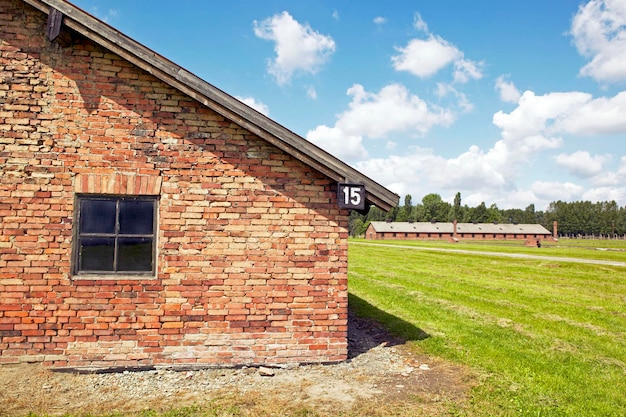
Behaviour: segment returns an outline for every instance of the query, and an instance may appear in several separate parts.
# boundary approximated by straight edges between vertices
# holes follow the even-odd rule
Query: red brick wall
[[[366,239],[377,239],[382,240],[386,239],[407,240],[413,240],[417,239],[428,240],[441,240],[450,241],[454,236],[450,233],[436,233],[416,233],[394,232],[376,232],[371,224],[366,231]],[[489,233],[458,233],[456,237],[459,240],[513,240],[526,241],[529,237],[534,243],[538,239],[543,239],[552,240],[552,235],[547,235],[517,234],[518,235],[499,233],[495,234]]]
[[[371,224],[370,224],[366,230],[365,237],[366,239],[377,240],[375,239],[380,239],[380,237],[379,235]]]
[[[36,361],[55,366],[137,366],[159,364],[251,364],[341,361],[347,357],[347,211],[337,209],[334,182],[113,54],[78,36],[70,48],[45,40],[46,16],[16,0],[0,0],[0,363]],[[157,275],[153,278],[71,276],[72,231],[75,195],[80,192],[159,195]]]

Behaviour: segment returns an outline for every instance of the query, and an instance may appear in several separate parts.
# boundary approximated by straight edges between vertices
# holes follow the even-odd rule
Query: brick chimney
[[[553,237],[556,241],[558,238],[558,223],[555,219],[555,221],[553,221]]]
[[[454,219],[453,224],[453,238],[456,238],[457,236],[457,221],[458,220]]]

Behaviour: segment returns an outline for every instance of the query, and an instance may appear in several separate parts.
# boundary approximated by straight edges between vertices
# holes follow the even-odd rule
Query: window
[[[74,260],[74,272],[78,274],[154,274],[155,270],[156,212],[156,198],[148,197],[108,196],[78,196],[77,203],[76,234]]]

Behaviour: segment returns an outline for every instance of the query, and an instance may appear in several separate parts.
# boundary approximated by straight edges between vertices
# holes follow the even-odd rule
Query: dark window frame
[[[86,276],[93,277],[93,275],[119,277],[152,277],[156,276],[157,259],[158,213],[158,196],[148,195],[119,195],[97,194],[76,194],[75,201],[73,232],[72,268],[73,275],[79,277]],[[112,233],[108,232],[85,232],[81,227],[82,203],[86,201],[98,201],[115,202],[115,229]],[[152,203],[152,228],[151,233],[120,233],[120,203],[129,201],[148,202]],[[114,243],[113,249],[114,257],[112,270],[102,270],[81,268],[81,251],[85,239],[91,238],[112,239]],[[151,239],[150,262],[150,270],[120,270],[120,241],[125,239]]]

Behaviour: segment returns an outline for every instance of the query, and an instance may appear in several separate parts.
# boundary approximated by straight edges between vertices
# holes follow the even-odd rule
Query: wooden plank
[[[60,35],[63,18],[63,14],[58,10],[54,8],[51,8],[48,15],[46,31],[46,35],[49,40],[53,41]]]

